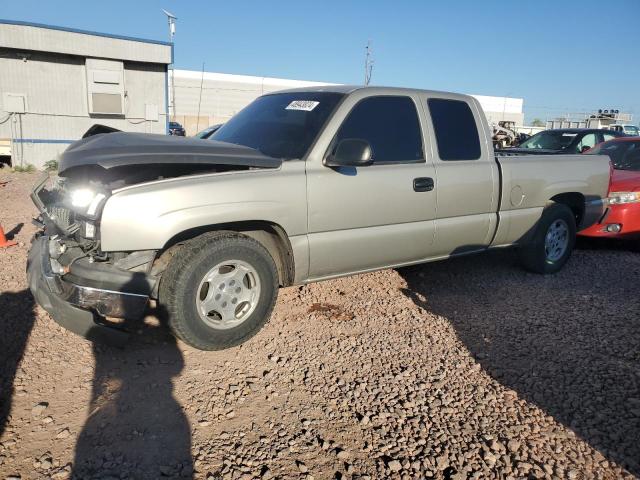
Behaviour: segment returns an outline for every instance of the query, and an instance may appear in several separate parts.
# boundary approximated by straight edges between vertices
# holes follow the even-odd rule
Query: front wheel
[[[252,337],[267,323],[276,300],[278,287],[277,272],[273,259],[265,248],[257,241],[249,237],[231,232],[216,232],[202,235],[182,245],[171,260],[161,279],[159,295],[159,303],[168,319],[169,325],[175,335],[189,345],[202,350],[220,350],[240,344]]]
[[[570,208],[562,204],[552,204],[544,210],[531,239],[528,243],[520,247],[520,259],[525,268],[535,273],[548,274],[555,273],[561,269],[568,260],[575,245],[576,233],[576,219]]]

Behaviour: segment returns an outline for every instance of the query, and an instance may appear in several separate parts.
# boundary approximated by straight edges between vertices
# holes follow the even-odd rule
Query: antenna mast
[[[176,30],[176,23],[177,17],[170,12],[166,10],[162,9],[163,13],[167,16],[169,31],[169,39],[173,47],[174,38]],[[171,115],[174,121],[175,119],[175,67],[172,62],[171,69],[171,103],[172,115]]]
[[[369,40],[365,48],[365,62],[364,66],[365,70],[364,83],[365,86],[369,85],[371,79],[373,66],[374,61],[371,56],[371,40]]]

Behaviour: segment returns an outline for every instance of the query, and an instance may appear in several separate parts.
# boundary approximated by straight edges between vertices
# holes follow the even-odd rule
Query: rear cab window
[[[616,135],[608,133],[603,133],[603,141],[608,141],[618,137],[618,135]]]
[[[477,160],[481,157],[480,139],[476,121],[469,105],[466,101],[435,98],[428,98],[427,103],[432,122],[440,160],[446,161],[454,161]]]

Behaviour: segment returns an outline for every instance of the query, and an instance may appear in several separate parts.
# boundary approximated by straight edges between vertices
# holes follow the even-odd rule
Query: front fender
[[[170,239],[181,232],[193,228],[242,221],[265,221],[280,225],[289,236],[306,234],[307,219],[306,198],[303,162],[292,161],[277,170],[254,170],[185,177],[160,181],[129,187],[116,191],[105,204],[100,224],[101,247],[103,251],[131,251],[163,248]]]

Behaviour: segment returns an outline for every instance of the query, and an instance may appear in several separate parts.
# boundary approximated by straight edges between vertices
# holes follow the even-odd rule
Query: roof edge
[[[23,26],[47,29],[94,36],[145,43],[169,46],[173,46],[172,42],[139,38],[122,35],[112,34],[98,32],[59,26],[24,21],[3,19],[0,18],[0,24]]]

